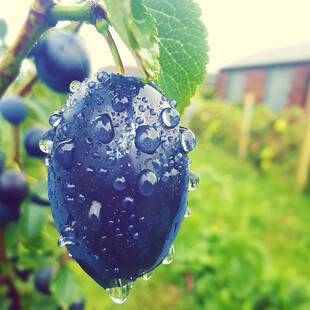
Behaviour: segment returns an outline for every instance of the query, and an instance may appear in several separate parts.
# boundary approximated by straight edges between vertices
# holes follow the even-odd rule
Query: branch
[[[50,28],[57,24],[58,21],[71,21],[86,22],[94,25],[105,38],[110,48],[119,72],[124,74],[123,66],[115,44],[107,26],[104,30],[102,26],[103,21],[107,25],[105,12],[99,4],[93,0],[85,0],[82,4],[69,6],[59,5],[55,5],[53,0],[34,0],[30,10],[26,21],[13,44],[5,54],[0,63],[0,98],[8,87],[15,79],[19,73],[22,61],[25,59],[42,35]]]
[[[19,73],[22,61],[26,58],[35,44],[39,39],[44,32],[51,27],[51,26],[46,17],[45,13],[53,4],[53,0],[34,0],[30,10],[26,21],[22,27],[18,35],[13,44],[7,51],[3,57],[0,66],[0,98],[10,84],[15,80]]]

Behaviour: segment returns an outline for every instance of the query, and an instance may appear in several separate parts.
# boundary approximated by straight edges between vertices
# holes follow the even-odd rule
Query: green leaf
[[[31,193],[35,194],[38,197],[43,200],[47,201],[49,200],[48,195],[47,184],[47,180],[45,179],[40,179],[42,180],[37,180],[39,181],[35,184],[31,186]]]
[[[158,59],[158,52],[157,33],[155,25],[155,21],[147,11],[143,4],[143,0],[104,0],[107,11],[107,15],[110,22],[121,38],[130,50],[135,58],[138,65],[143,75],[144,81],[156,79],[159,70]]]
[[[159,41],[160,51],[160,56],[159,60],[160,66],[160,72],[156,84],[166,97],[176,100],[178,104],[178,111],[182,113],[185,107],[189,105],[191,97],[195,94],[196,86],[203,83],[206,72],[206,65],[208,61],[208,45],[206,40],[207,32],[203,23],[200,19],[201,13],[200,7],[191,0],[176,0],[172,1],[164,0],[143,0],[149,13],[155,18]]]
[[[46,210],[46,209],[36,205],[37,204],[29,203],[25,203],[23,206],[23,210],[21,218],[18,225],[20,235],[23,239],[28,241],[35,238],[36,237],[40,234],[47,215]]]
[[[81,299],[81,293],[73,274],[71,270],[68,265],[56,270],[56,272],[52,277],[50,284],[50,288],[54,296],[58,301],[61,305],[65,307],[70,305],[76,301]]]

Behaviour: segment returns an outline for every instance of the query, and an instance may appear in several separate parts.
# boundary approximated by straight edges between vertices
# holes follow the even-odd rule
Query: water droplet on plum
[[[91,132],[93,136],[101,142],[105,144],[107,144],[113,140],[114,136],[114,130],[111,118],[108,114],[103,114],[95,118],[91,123]]]
[[[137,128],[136,131],[135,144],[137,148],[138,149],[143,152],[149,154],[153,154],[159,146],[160,144],[160,136],[158,132],[152,127],[148,125],[144,125]]]

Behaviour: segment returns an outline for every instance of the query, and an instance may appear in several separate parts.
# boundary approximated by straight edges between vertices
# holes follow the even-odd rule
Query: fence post
[[[308,181],[310,161],[310,83],[308,86],[305,108],[306,107],[305,111],[306,115],[306,124],[305,124],[303,137],[299,150],[299,156],[298,160],[297,167],[296,181],[295,186],[297,190],[302,191],[306,186]]]
[[[241,159],[245,159],[248,153],[249,135],[250,131],[250,127],[253,110],[253,109],[255,102],[255,95],[252,93],[247,93],[244,100],[243,117],[241,127],[240,137],[239,141],[238,152],[238,157]]]

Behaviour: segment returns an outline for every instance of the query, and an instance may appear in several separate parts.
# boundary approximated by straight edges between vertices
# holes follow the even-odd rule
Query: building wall
[[[250,69],[246,70],[245,84],[244,89],[244,94],[251,93],[253,93],[255,97],[255,101],[260,103],[263,99],[265,86],[266,78],[266,68],[259,68],[257,69]]]
[[[307,89],[309,81],[310,81],[310,64],[298,64],[294,66],[293,71],[293,75],[292,80],[291,87],[288,98],[287,105],[288,106],[296,105],[303,106],[305,105]]]
[[[217,97],[223,100],[224,100],[226,91],[227,80],[228,76],[228,72],[226,71],[221,71],[218,76],[218,79],[216,87],[216,93]]]
[[[241,93],[239,100],[247,93],[251,92],[254,93],[256,102],[262,102],[269,106],[276,111],[279,111],[287,106],[295,105],[304,106],[305,102],[308,84],[310,81],[310,63],[305,64],[287,64],[256,68],[251,68],[224,70],[219,73],[216,91],[217,96],[221,99],[231,101],[238,101],[236,100],[229,100],[229,89],[231,89],[232,76],[234,76],[236,71],[240,73],[244,72],[244,81],[241,79],[235,79],[239,82],[233,87],[236,87],[235,93]]]

